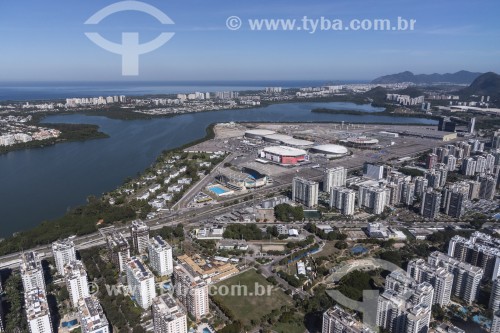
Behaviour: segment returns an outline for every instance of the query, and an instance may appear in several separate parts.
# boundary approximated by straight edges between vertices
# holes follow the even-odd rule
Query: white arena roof
[[[321,145],[315,146],[311,149],[313,150],[320,153],[327,154],[343,155],[348,153],[348,149],[345,147],[340,145],[330,144],[324,144],[326,145]]]
[[[263,129],[255,129],[253,130],[249,130],[245,132],[245,135],[256,136],[266,136],[271,135],[277,133],[274,131]]]
[[[298,156],[307,155],[307,152],[304,150],[296,148],[285,146],[270,146],[272,147],[267,147],[263,149],[264,152],[276,155],[285,156],[292,156],[290,157]]]
[[[283,142],[287,140],[293,140],[294,138],[290,136],[281,134],[269,134],[271,135],[266,135],[264,138],[264,140],[269,141]]]
[[[306,140],[291,138],[292,139],[282,140],[283,145],[284,144],[299,147],[308,147],[314,145],[314,142]]]
[[[363,137],[350,137],[352,138],[348,138],[346,141],[351,143],[358,144],[367,145],[376,144],[380,143],[378,139]]]

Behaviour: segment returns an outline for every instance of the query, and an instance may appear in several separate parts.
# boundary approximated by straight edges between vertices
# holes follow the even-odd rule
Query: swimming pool
[[[203,333],[212,333],[210,329],[206,328],[204,328],[203,331]]]
[[[224,194],[228,193],[228,191],[216,185],[210,187],[209,190],[219,196],[223,195]]]

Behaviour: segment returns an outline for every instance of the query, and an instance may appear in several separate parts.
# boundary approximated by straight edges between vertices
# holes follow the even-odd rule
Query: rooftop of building
[[[153,276],[153,275],[149,269],[145,266],[141,260],[136,257],[131,257],[127,263],[127,267],[133,274],[140,281],[154,277]]]
[[[25,304],[27,316],[28,320],[32,320],[46,315],[50,315],[50,313],[46,295],[42,289],[36,288],[29,291],[25,292],[24,297],[25,295]]]
[[[26,252],[22,254],[22,258],[21,271],[28,272],[26,271],[31,271],[35,270],[42,269],[41,262],[39,258],[38,253],[34,251],[29,251],[31,252]]]
[[[150,239],[150,243],[153,248],[157,250],[164,250],[171,249],[171,248],[170,244],[165,241],[161,236],[158,235],[151,238]]]
[[[306,155],[307,153],[305,150],[286,146],[270,146],[272,147],[267,147],[263,149],[263,151],[269,153],[277,155],[286,156],[296,157]]]
[[[97,298],[92,296],[84,299],[80,299],[78,303],[78,309],[81,321],[81,325],[87,329],[87,331],[92,331],[99,328],[109,325],[108,321],[100,304]]]

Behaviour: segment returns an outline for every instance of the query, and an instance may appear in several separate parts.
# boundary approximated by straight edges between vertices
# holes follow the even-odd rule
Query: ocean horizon
[[[115,95],[140,96],[149,95],[162,95],[197,92],[212,92],[228,90],[238,91],[253,90],[260,90],[266,87],[278,86],[285,88],[294,88],[314,86],[363,83],[367,83],[370,81],[328,80],[262,80],[258,81],[246,80],[238,81],[231,81],[16,81],[0,81],[0,101],[27,101],[48,100],[84,97],[91,97]]]

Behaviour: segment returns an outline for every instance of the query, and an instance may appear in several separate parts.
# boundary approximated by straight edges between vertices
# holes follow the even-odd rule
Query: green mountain
[[[411,72],[407,71],[401,73],[383,76],[375,79],[371,83],[378,84],[385,84],[398,83],[409,82],[417,84],[429,84],[442,83],[465,84],[469,84],[482,74],[480,73],[476,73],[463,70],[455,73],[437,74],[439,73],[429,74],[420,74],[416,75]]]
[[[492,96],[498,99],[500,96],[500,75],[493,72],[489,72],[480,76],[473,81],[470,86],[460,91],[460,94],[465,96],[476,95]]]

